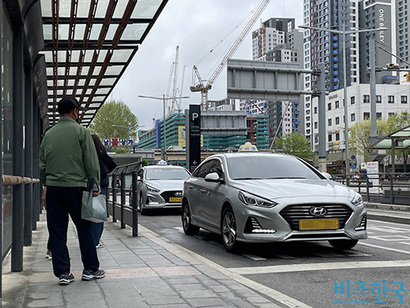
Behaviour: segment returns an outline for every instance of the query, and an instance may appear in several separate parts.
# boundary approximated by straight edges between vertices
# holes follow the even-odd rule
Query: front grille
[[[182,191],[166,191],[162,193],[161,194],[162,198],[164,199],[166,203],[170,202],[170,198],[172,197],[175,198],[175,197],[183,199],[182,198]],[[174,203],[176,202],[172,202],[170,203]]]
[[[347,206],[343,204],[297,204],[295,205],[290,205],[283,209],[280,214],[289,224],[292,230],[299,230],[299,220],[312,219],[338,219],[339,223],[339,229],[343,229],[347,220],[348,220],[351,215],[353,211]],[[316,217],[309,213],[312,207],[321,207],[325,208],[327,212],[324,216]]]

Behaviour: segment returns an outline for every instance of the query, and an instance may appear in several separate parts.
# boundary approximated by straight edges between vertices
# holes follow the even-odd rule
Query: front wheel
[[[143,198],[142,193],[140,193],[139,202],[138,210],[141,214],[142,215],[146,214],[146,211],[148,210],[144,209],[143,202]]]
[[[358,242],[358,240],[329,240],[330,245],[337,249],[343,250],[347,250],[353,248]]]
[[[226,207],[228,208],[225,208],[222,214],[221,227],[221,235],[223,244],[227,252],[237,252],[239,249],[240,244],[238,243],[237,238],[237,231],[236,220],[233,211],[231,207]]]
[[[185,234],[188,235],[196,235],[199,231],[199,227],[191,224],[191,215],[188,203],[186,202],[188,201],[184,201],[182,205],[181,217],[183,229]]]

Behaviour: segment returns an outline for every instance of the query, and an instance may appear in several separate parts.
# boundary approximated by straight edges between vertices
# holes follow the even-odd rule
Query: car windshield
[[[171,167],[163,168],[159,167],[157,168],[153,168],[147,169],[145,176],[146,181],[147,180],[184,180],[188,178],[189,177],[189,173],[184,169],[180,168],[169,168]]]
[[[319,179],[321,178],[311,167],[299,160],[292,157],[269,155],[260,156],[258,155],[249,155],[251,156],[231,157],[227,159],[230,177],[235,180],[245,180],[252,179],[256,180],[261,179]]]

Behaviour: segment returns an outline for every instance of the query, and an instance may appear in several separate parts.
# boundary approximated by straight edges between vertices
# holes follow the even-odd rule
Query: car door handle
[[[206,193],[206,189],[200,189],[201,194],[202,193]]]

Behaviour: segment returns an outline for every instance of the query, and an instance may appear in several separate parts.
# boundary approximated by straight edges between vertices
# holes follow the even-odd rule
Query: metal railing
[[[137,184],[137,173],[141,167],[141,162],[131,164],[119,166],[108,175],[110,179],[110,185],[107,191],[107,204],[108,214],[112,216],[112,221],[116,223],[117,219],[121,222],[121,228],[126,228],[126,224],[132,228],[132,236],[138,236],[138,205]]]
[[[333,175],[333,179],[346,185],[354,189],[359,193],[362,194],[364,200],[370,202],[376,202],[389,204],[406,205],[410,205],[410,173],[369,173],[365,175],[354,174],[347,177],[343,175]]]

